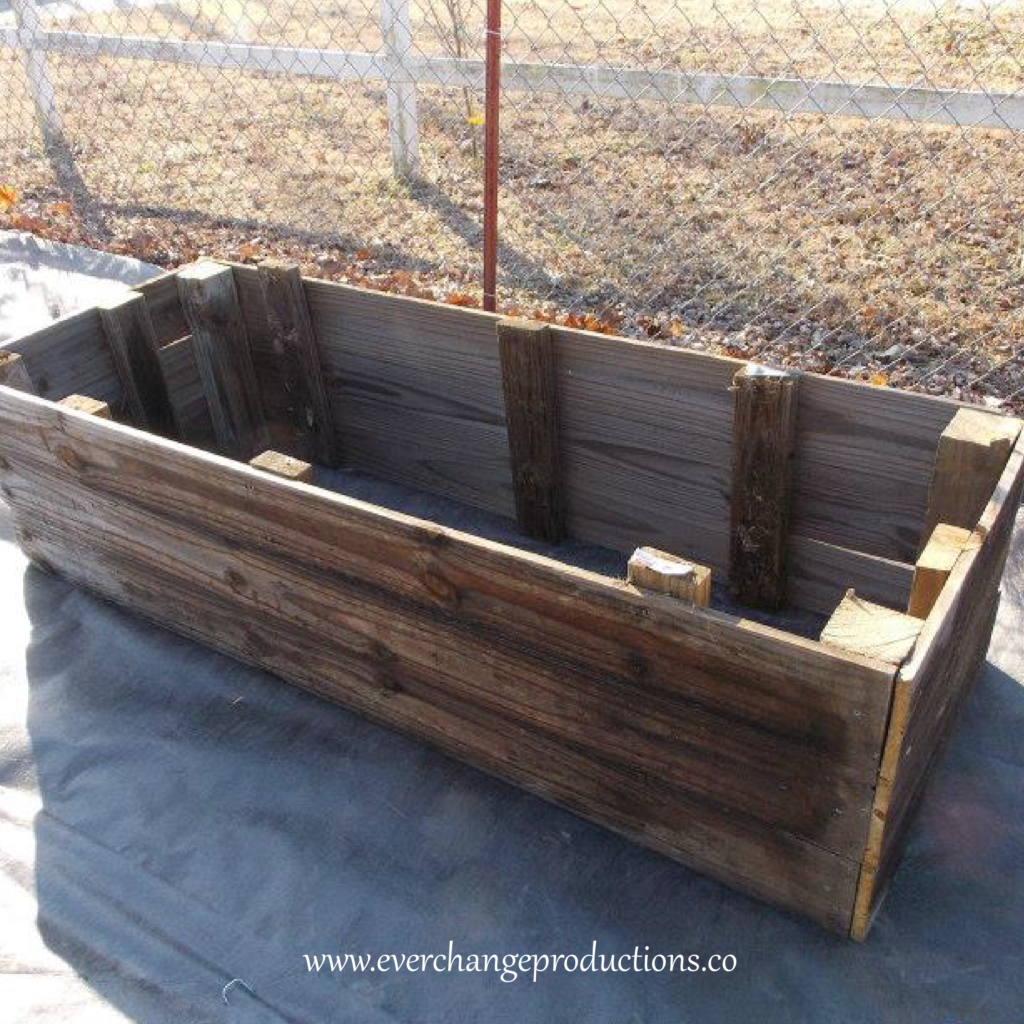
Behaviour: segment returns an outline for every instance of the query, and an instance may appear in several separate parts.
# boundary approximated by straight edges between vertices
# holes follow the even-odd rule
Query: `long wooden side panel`
[[[973,544],[962,553],[929,616],[910,661],[903,666],[897,679],[893,704],[853,926],[854,938],[863,938],[901,854],[908,830],[960,709],[985,658],[999,601],[999,588],[1024,483],[1024,437],[1015,448],[974,533]]]
[[[137,611],[425,739],[756,895],[809,915],[833,929],[848,928],[892,681],[884,666],[828,653],[818,645],[710,612],[689,610],[616,582],[258,472],[248,467],[56,407],[20,393],[0,388],[0,449],[5,493],[17,511],[22,542],[33,557]]]

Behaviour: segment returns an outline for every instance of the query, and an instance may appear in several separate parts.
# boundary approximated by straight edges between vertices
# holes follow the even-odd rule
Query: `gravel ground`
[[[508,311],[988,403],[1024,409],[1024,236],[1024,138],[1012,133],[630,102],[508,94],[502,109],[501,304]],[[457,90],[419,89],[422,174],[415,182],[398,182],[391,173],[383,89],[375,84],[296,80],[142,62],[53,60],[70,153],[51,161],[35,131],[19,65],[0,48],[0,78],[11,115],[0,128],[0,185],[13,188],[14,204],[0,203],[0,224],[129,254],[169,267],[208,253],[252,262],[270,254],[296,259],[308,273],[466,304],[479,302],[481,200],[480,127],[467,123],[466,97]],[[1020,91],[1024,85],[1022,5],[1008,2],[987,18],[962,5],[933,8],[931,4],[634,3],[562,4],[513,2],[507,7],[508,51],[522,59],[603,63],[912,83]],[[187,38],[231,38],[366,50],[380,46],[374,4],[210,4],[108,11],[65,24],[74,28]],[[414,37],[423,52],[443,52],[420,7],[414,6]]]

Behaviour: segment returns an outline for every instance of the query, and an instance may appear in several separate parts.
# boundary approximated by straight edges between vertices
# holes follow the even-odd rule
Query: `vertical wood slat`
[[[155,330],[144,296],[135,292],[127,293],[101,301],[97,306],[129,412],[136,426],[170,438],[181,438],[181,433],[164,377]]]
[[[262,408],[247,335],[231,268],[210,261],[183,268],[177,276],[181,304],[192,333],[194,354],[218,445],[223,453],[231,457],[245,460],[266,447]]]
[[[554,349],[549,330],[545,324],[509,318],[499,321],[497,325],[510,459],[518,525],[527,536],[555,543],[560,542],[565,536],[563,494],[560,469],[559,438]]]
[[[915,566],[908,606],[908,614],[922,619],[926,618],[935,604],[959,556],[971,541],[972,535],[969,530],[940,522],[934,529]]]
[[[972,409],[960,409],[939,437],[921,545],[922,551],[937,525],[941,523],[972,530],[990,498],[1010,455],[1022,425],[1020,420]]]
[[[260,286],[268,320],[270,343],[282,362],[282,383],[290,398],[292,418],[290,426],[295,430],[298,452],[331,468],[339,466],[336,432],[323,376],[321,363],[299,268],[280,261],[268,260],[259,265]]]
[[[766,610],[776,610],[786,598],[786,551],[792,487],[792,465],[797,404],[797,375],[750,365],[737,372],[733,379],[734,405],[729,581],[733,598],[743,605]]]

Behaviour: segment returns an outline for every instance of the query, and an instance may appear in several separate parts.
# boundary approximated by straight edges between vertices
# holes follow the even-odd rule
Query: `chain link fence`
[[[1022,410],[1024,402],[1024,4],[1020,0],[506,0],[503,10],[498,308],[773,363],[797,366]],[[312,273],[468,304],[481,298],[484,0],[52,0],[0,0],[0,226],[20,227],[173,265],[207,252],[249,261],[271,254],[294,258]]]

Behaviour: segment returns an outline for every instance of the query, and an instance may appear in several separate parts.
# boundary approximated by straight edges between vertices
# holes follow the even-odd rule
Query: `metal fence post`
[[[394,172],[399,178],[414,175],[419,168],[417,101],[416,88],[404,66],[411,47],[412,38],[407,0],[381,0],[381,29],[384,44],[389,136]]]
[[[24,66],[32,99],[34,103],[45,143],[49,144],[63,141],[61,121],[56,106],[55,93],[48,69],[45,51],[36,47],[37,37],[42,31],[38,10],[33,0],[11,0],[15,21],[20,33]]]

